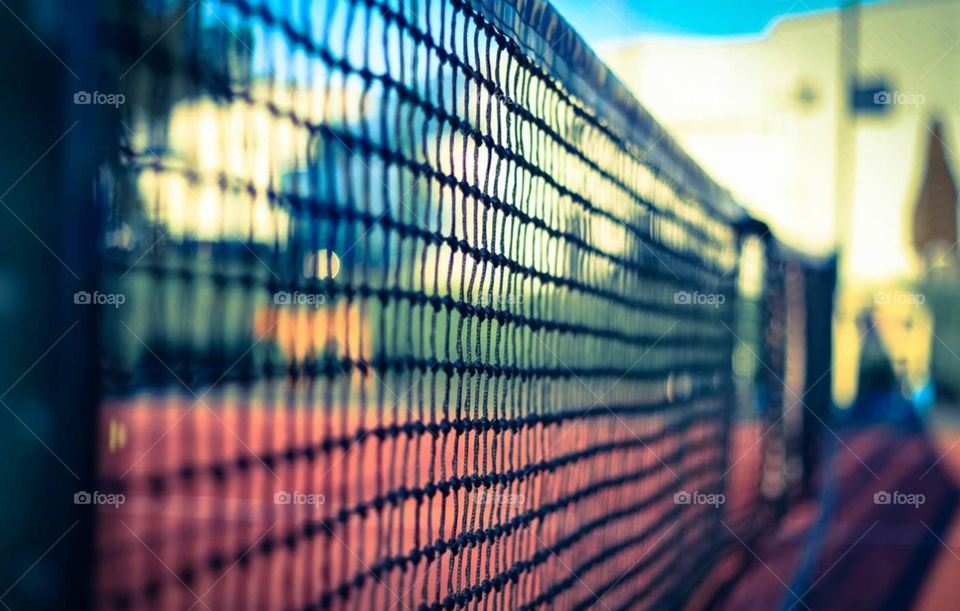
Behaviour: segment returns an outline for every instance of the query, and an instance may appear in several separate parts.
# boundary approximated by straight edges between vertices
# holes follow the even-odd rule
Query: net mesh
[[[101,488],[125,494],[123,506],[99,508],[96,586],[101,607],[344,609],[675,607],[695,584],[727,536],[715,496],[724,490],[734,408],[731,362],[739,243],[718,194],[633,100],[611,98],[609,76],[550,7],[539,2],[230,0],[117,4],[108,19],[107,60],[127,98],[118,111],[118,151],[99,181],[105,206],[103,291],[125,296],[121,306],[103,309]]]

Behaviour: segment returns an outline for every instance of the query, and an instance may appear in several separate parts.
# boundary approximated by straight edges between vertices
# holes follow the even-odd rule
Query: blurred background
[[[960,322],[954,304],[957,297],[957,123],[960,118],[960,3],[947,0],[909,0],[898,2],[745,2],[735,10],[710,2],[635,3],[612,0],[557,0],[557,7],[597,50],[606,63],[699,162],[754,215],[768,223],[781,240],[809,254],[827,254],[835,249],[840,256],[838,301],[835,313],[836,355],[833,396],[842,410],[854,399],[860,342],[856,322],[866,312],[876,312],[880,335],[907,387],[922,407],[949,421],[960,396]]]

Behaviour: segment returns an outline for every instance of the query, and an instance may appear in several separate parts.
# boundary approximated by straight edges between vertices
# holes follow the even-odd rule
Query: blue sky
[[[723,2],[719,0],[551,0],[555,7],[590,44],[645,34],[678,34],[715,36],[756,34],[761,32],[778,16],[835,8],[843,4],[842,0],[737,0],[733,2]]]

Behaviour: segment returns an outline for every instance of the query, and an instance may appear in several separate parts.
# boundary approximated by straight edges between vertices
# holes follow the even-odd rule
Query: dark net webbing
[[[604,72],[582,45],[563,73],[556,50],[532,44],[574,35],[546,4],[503,4],[504,23],[495,19],[496,2],[477,7],[459,0],[230,1],[176,2],[118,2],[105,20],[104,62],[127,99],[117,111],[117,149],[98,186],[105,202],[103,288],[126,297],[120,308],[102,308],[104,389],[99,470],[102,490],[124,492],[126,504],[99,508],[96,584],[100,606],[235,609],[674,608],[696,587],[728,533],[714,505],[676,503],[675,494],[723,492],[734,410],[731,358],[738,247],[735,232],[703,185],[684,184],[695,171],[638,106],[630,113],[585,91]]]

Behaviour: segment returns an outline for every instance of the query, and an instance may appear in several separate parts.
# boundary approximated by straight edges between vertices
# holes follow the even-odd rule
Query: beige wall
[[[756,215],[769,221],[782,239],[805,250],[826,251],[833,247],[838,166],[854,169],[851,215],[841,241],[845,247],[843,275],[847,283],[862,284],[903,276],[917,269],[909,244],[910,218],[931,118],[936,114],[946,121],[948,148],[959,150],[956,131],[960,118],[960,2],[952,0],[920,0],[861,7],[861,40],[858,52],[861,80],[884,76],[897,92],[923,95],[925,102],[918,106],[897,105],[879,119],[861,115],[854,119],[841,112],[839,59],[841,50],[838,12],[826,11],[781,20],[757,38],[651,38],[601,48],[601,54],[618,76],[719,181],[729,187]],[[850,129],[853,159],[838,164],[836,140],[839,119]]]
[[[825,11],[784,19],[772,25],[764,35],[752,38],[651,38],[607,46],[599,51],[618,76],[717,180],[728,187],[755,215],[769,222],[780,238],[801,249],[824,252],[835,247],[836,200],[849,202],[840,234],[842,277],[835,334],[834,395],[841,405],[854,396],[859,347],[856,313],[873,304],[877,291],[908,291],[921,269],[910,245],[912,211],[925,161],[930,124],[935,115],[945,122],[945,143],[950,152],[960,149],[960,0],[917,0],[861,7],[860,43],[855,50],[861,81],[885,79],[898,93],[924,96],[922,105],[894,105],[884,116],[849,115],[840,96],[840,20],[838,11]],[[917,383],[925,381],[931,341],[929,313],[924,308],[880,306],[881,332],[896,361],[906,364],[908,378]],[[960,158],[951,153],[956,177]],[[845,186],[837,179],[845,175],[849,181]],[[847,144],[838,149],[838,137]]]

